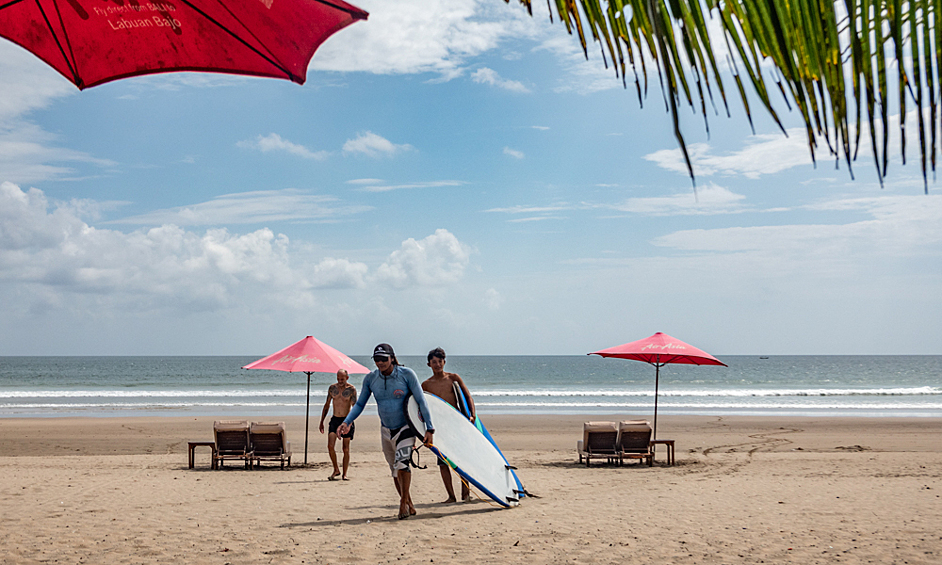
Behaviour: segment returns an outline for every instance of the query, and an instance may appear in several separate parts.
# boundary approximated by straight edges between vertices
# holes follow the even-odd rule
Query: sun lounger
[[[615,422],[585,422],[583,440],[577,442],[577,449],[579,456],[579,463],[584,463],[589,466],[591,458],[606,458],[610,463],[618,460],[619,452],[617,448],[618,428]]]
[[[619,437],[618,442],[618,450],[619,462],[622,463],[624,459],[638,459],[642,461],[646,459],[649,466],[653,465],[653,451],[651,448],[650,441],[652,430],[649,424],[646,420],[632,420],[630,421],[623,421],[619,423],[618,433]]]
[[[260,460],[280,461],[282,470],[285,466],[285,462],[290,468],[291,453],[290,444],[287,440],[284,422],[271,422],[267,423],[252,423],[250,429],[250,442],[256,467],[260,466]]]
[[[214,435],[216,447],[215,460],[217,468],[221,468],[226,459],[240,459],[244,460],[246,468],[250,468],[252,455],[249,437],[249,424],[245,421],[214,421]]]

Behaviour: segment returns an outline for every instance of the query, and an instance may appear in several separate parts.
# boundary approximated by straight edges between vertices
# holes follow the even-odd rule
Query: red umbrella
[[[367,368],[335,349],[311,336],[307,337],[273,354],[242,367],[244,369],[263,369],[293,372],[303,372],[307,374],[307,401],[305,431],[305,465],[307,462],[308,430],[311,374],[315,372],[335,373],[342,368],[349,373],[365,374],[371,372]]]
[[[101,0],[0,0],[0,35],[32,52],[82,89],[120,78],[172,71],[205,71],[287,79],[303,85],[308,64],[315,51],[329,36],[356,21],[367,18],[367,12],[339,0]]]
[[[728,366],[711,355],[703,351],[661,332],[658,332],[648,338],[590,353],[590,355],[636,360],[648,363],[656,367],[656,384],[654,414],[653,440],[656,438],[657,403],[659,382],[659,368],[669,363],[701,365],[715,365]]]

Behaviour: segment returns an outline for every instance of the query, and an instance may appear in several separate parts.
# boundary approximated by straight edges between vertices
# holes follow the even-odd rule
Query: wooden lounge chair
[[[249,424],[245,421],[214,421],[214,434],[216,449],[214,457],[217,468],[221,468],[226,459],[243,459],[246,468],[250,468],[252,454],[249,436]]]
[[[256,467],[260,467],[261,460],[280,461],[283,470],[286,462],[290,468],[291,453],[290,444],[287,440],[284,422],[252,423],[250,429],[250,438],[252,454]]]
[[[580,464],[585,461],[586,466],[589,466],[591,458],[604,458],[611,462],[619,461],[619,452],[617,448],[618,428],[614,422],[585,422],[583,440],[577,442],[577,448]]]
[[[618,430],[619,436],[617,445],[618,451],[619,463],[622,463],[624,459],[638,459],[642,461],[646,459],[649,466],[653,466],[653,452],[650,442],[652,430],[649,423],[645,420],[620,421]]]

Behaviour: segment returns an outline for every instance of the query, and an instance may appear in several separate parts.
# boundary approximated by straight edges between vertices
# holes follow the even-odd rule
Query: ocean
[[[218,416],[223,417],[275,417],[305,414],[306,374],[240,369],[260,356],[238,357],[0,357],[0,417]],[[752,415],[942,417],[942,356],[721,356],[728,367],[671,365],[661,368],[657,414]],[[480,414],[611,414],[647,417],[654,409],[655,368],[642,362],[586,356],[454,356],[447,359],[446,370],[460,374],[470,389]],[[311,417],[319,417],[327,387],[336,380],[332,374],[315,373],[311,378]],[[416,371],[421,381],[431,375],[424,357],[402,356],[399,361]],[[359,388],[363,375],[351,375],[351,382]],[[373,367],[368,357],[356,357],[357,362]],[[366,413],[376,413],[371,400]]]

